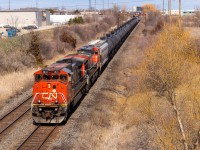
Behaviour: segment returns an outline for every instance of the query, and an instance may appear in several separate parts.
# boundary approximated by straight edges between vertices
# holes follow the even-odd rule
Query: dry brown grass
[[[199,106],[200,101],[198,100],[200,97],[198,90],[199,80],[200,76],[199,75],[199,58],[195,44],[193,39],[190,34],[177,26],[172,25],[169,27],[165,27],[163,31],[160,32],[156,38],[156,42],[151,45],[145,59],[145,66],[143,71],[138,71],[139,75],[144,77],[142,80],[146,81],[141,84],[142,90],[140,91],[143,98],[144,104],[140,108],[146,117],[146,121],[149,122],[148,128],[152,130],[151,134],[154,134],[154,140],[153,144],[159,148],[170,149],[174,149],[193,148],[195,141],[197,137],[197,133],[199,129]],[[175,104],[180,114],[181,122],[177,118],[176,111],[173,110]],[[181,124],[183,124],[183,130],[185,131],[180,132]],[[184,137],[183,132],[185,133],[185,143],[182,141]],[[146,99],[144,95],[148,95]],[[143,76],[147,72],[146,76]],[[146,91],[144,90],[146,87]]]
[[[29,49],[29,45],[31,38],[29,34],[27,34],[19,37],[3,40],[0,41],[0,46],[1,44],[0,50],[1,54],[0,55],[0,70],[1,80],[0,84],[1,90],[0,100],[9,98],[15,94],[19,93],[27,88],[30,88],[33,80],[33,70],[37,69],[29,69],[36,66],[36,61],[34,57],[29,52],[27,55],[27,50]],[[101,35],[110,29],[111,26],[115,24],[114,19],[110,19],[111,17],[106,17],[99,20],[98,25],[93,24],[95,23],[81,25],[77,25],[68,27],[61,28],[56,28],[53,30],[41,31],[38,38],[39,44],[39,48],[44,59],[44,64],[48,64],[53,62],[59,58],[63,57],[63,54],[67,55],[68,53],[72,53],[70,45],[60,40],[60,34],[64,31],[70,31],[69,33],[73,35],[77,40],[77,45],[78,47],[87,42]],[[2,88],[5,87],[7,88]]]
[[[5,100],[9,98],[14,95],[19,94],[24,91],[31,88],[33,84],[33,73],[38,69],[27,69],[29,70],[24,70],[19,72],[15,72],[8,74],[0,76],[0,95],[0,101],[3,100]]]

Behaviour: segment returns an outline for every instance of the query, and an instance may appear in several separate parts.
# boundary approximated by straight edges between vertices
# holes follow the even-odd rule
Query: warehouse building
[[[69,20],[79,16],[80,15],[50,15],[50,23],[53,25],[59,25],[68,23]]]
[[[31,25],[35,25],[39,27],[42,27],[40,26],[44,25],[43,23],[45,20],[45,25],[50,25],[50,14],[47,10],[47,12],[37,11],[26,11],[16,10],[10,11],[10,10],[8,11],[0,11],[0,26],[8,25],[20,28],[24,26]]]

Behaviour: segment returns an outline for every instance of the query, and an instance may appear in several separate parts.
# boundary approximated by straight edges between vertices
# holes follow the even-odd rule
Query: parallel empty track
[[[58,125],[54,126],[39,126],[25,139],[23,143],[21,143],[19,147],[18,146],[17,150],[30,150],[28,149],[39,150],[41,148],[51,135],[55,129],[56,129]]]
[[[29,111],[30,111],[31,108],[30,108],[32,96],[31,96],[28,98],[12,110],[2,117],[0,119],[0,135],[4,134],[2,133],[4,132],[16,122]]]

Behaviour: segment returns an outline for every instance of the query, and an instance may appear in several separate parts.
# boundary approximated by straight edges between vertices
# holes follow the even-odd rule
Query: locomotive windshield
[[[52,80],[58,80],[59,79],[59,75],[56,74],[51,76]]]
[[[67,82],[67,75],[61,74],[60,77],[61,80],[65,82],[66,80]]]
[[[50,80],[51,76],[48,74],[44,74],[43,77],[44,80]]]
[[[36,74],[35,77],[35,81],[38,82],[41,80],[42,80],[42,75],[40,74]]]
[[[78,50],[78,54],[83,54],[90,55],[94,53],[94,51],[92,50]]]
[[[44,75],[40,74],[36,74],[35,77],[35,81],[38,82],[43,79],[43,80],[47,81],[48,80],[60,80],[64,82],[68,81],[67,80],[67,75],[65,74],[60,74],[62,75],[56,74],[50,74],[52,75],[48,74],[42,74]]]

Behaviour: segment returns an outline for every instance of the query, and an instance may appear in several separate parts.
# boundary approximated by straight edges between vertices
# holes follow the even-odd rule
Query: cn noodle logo
[[[57,99],[57,93],[42,93],[42,98],[45,99],[49,100],[56,99]]]

